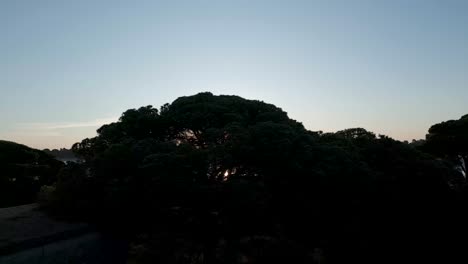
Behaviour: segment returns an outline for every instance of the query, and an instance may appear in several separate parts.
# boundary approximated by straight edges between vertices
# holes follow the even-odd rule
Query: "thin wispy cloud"
[[[14,129],[16,130],[12,130],[0,133],[0,139],[9,139],[16,138],[29,137],[33,136],[38,138],[47,137],[59,137],[63,135],[59,131],[49,130],[24,130]]]
[[[28,145],[29,146],[41,149],[46,148],[52,148],[71,147],[72,144],[78,142],[87,137],[92,137],[96,134],[96,129],[105,124],[107,124],[118,121],[118,117],[111,117],[109,118],[101,118],[97,119],[73,122],[41,122],[19,123],[12,125],[10,128],[0,132],[0,139],[13,141]]]
[[[24,123],[20,123],[15,127],[19,130],[27,131],[34,130],[32,131],[56,130],[67,129],[80,128],[93,127],[97,127],[117,121],[119,119],[116,117],[112,117],[110,118],[106,118],[96,119],[88,121],[70,122],[44,122]]]

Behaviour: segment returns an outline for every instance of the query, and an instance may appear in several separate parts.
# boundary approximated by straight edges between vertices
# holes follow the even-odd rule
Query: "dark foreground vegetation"
[[[50,185],[56,181],[56,176],[62,166],[62,162],[56,160],[51,156],[41,151],[29,148],[29,147],[12,142],[0,140],[0,207],[4,207],[29,203],[34,202],[40,187],[44,185]]]
[[[102,126],[97,136],[74,145],[72,150],[86,161],[82,163],[69,163],[61,170],[55,183],[42,188],[39,196],[42,206],[57,216],[94,222],[110,233],[129,240],[129,257],[134,263],[421,263],[428,260],[451,263],[467,261],[467,190],[463,162],[468,156],[468,116],[432,126],[425,141],[408,144],[358,128],[331,133],[307,131],[302,124],[290,119],[285,112],[273,105],[232,96],[214,96],[208,92],[182,98],[156,109],[151,106],[125,111],[118,122]]]

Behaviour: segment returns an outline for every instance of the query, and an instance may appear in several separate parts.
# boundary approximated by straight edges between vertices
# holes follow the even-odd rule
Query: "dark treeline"
[[[95,222],[104,229],[130,241],[129,256],[135,263],[397,263],[413,261],[418,264],[429,259],[445,263],[466,260],[466,241],[467,205],[464,161],[468,153],[468,117],[431,126],[426,141],[408,144],[358,128],[331,133],[307,131],[301,123],[291,120],[284,111],[274,105],[233,96],[215,96],[209,93],[201,93],[194,96],[182,97],[158,109],[148,106],[125,111],[119,121],[100,127],[97,136],[75,144],[72,150],[86,162],[68,164],[61,170],[55,183],[42,188],[40,198],[42,205],[57,216]]]
[[[42,151],[60,160],[76,160],[77,158],[77,157],[73,151],[70,149],[62,148],[60,149],[51,149],[53,150],[47,149],[45,149]]]
[[[29,148],[29,147],[12,142],[0,140],[0,207],[12,206],[34,202],[40,187],[44,185],[49,185],[55,183],[57,174],[63,165],[63,163],[56,160],[51,156],[41,151]]]

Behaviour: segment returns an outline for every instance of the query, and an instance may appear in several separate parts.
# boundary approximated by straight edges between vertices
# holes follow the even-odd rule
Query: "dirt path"
[[[0,254],[38,245],[56,240],[63,239],[70,236],[81,234],[89,230],[89,225],[82,223],[68,223],[55,220],[49,217],[39,210],[37,204],[29,204],[25,205],[6,208],[0,208]]]

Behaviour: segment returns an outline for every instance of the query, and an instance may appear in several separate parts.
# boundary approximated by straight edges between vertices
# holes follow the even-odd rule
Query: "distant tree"
[[[424,139],[418,139],[420,140],[413,139],[409,144],[414,147],[419,148],[423,146],[426,142]]]
[[[48,149],[44,149],[43,151],[48,154],[54,157],[59,160],[64,161],[77,161],[78,159],[71,149],[62,148],[60,149],[54,149],[52,150]]]

